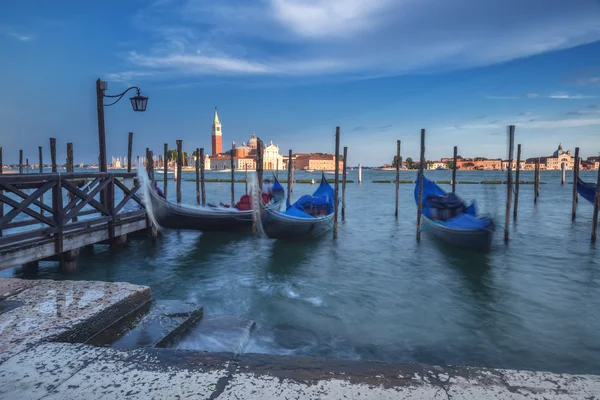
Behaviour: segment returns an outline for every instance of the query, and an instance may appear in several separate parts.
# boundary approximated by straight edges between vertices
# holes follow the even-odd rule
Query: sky
[[[392,162],[397,140],[402,140],[402,156],[418,158],[421,127],[426,129],[426,158],[431,160],[451,156],[455,144],[463,157],[507,157],[507,125],[516,124],[515,142],[522,144],[523,158],[550,155],[561,142],[566,150],[579,146],[583,157],[599,155],[600,149],[600,0],[515,0],[493,1],[469,0],[216,0],[107,0],[96,2],[73,0],[24,0],[5,4],[0,15],[0,85],[4,94],[0,99],[0,139],[5,163],[17,163],[20,148],[31,163],[37,162],[38,146],[43,146],[45,161],[49,161],[49,137],[57,138],[59,163],[66,157],[66,142],[73,142],[75,162],[96,163],[98,146],[95,81],[99,78],[108,82],[107,94],[117,94],[136,84],[149,99],[146,113],[134,113],[127,99],[105,109],[108,157],[126,155],[128,131],[134,132],[134,155],[143,155],[147,146],[160,154],[165,142],[175,149],[175,140],[182,139],[184,151],[202,147],[210,151],[213,108],[218,107],[225,147],[248,140],[253,132],[266,142],[274,141],[282,152],[333,152],[335,127],[340,125],[342,146],[348,146],[349,164],[378,165]]]

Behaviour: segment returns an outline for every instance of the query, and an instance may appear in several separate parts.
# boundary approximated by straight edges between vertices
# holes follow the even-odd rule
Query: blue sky
[[[427,129],[427,159],[449,156],[455,144],[463,156],[506,157],[506,125],[516,124],[516,143],[522,143],[524,157],[549,155],[561,141],[564,148],[580,147],[583,157],[598,155],[600,145],[600,0],[507,0],[500,2],[468,0],[255,0],[202,0],[62,1],[26,0],[5,5],[0,16],[0,82],[4,95],[0,100],[0,146],[4,147],[4,162],[16,162],[21,147],[31,162],[37,159],[37,146],[44,145],[45,157],[49,161],[48,137],[58,138],[59,159],[64,160],[66,143],[74,142],[76,163],[97,161],[97,128],[94,81],[99,77],[109,82],[109,95],[136,84],[150,99],[147,113],[133,113],[127,100],[106,109],[107,155],[125,155],[128,131],[135,131],[134,154],[143,154],[146,146],[160,152],[164,143],[182,139],[186,151],[200,146],[209,149],[213,106],[218,106],[226,145],[248,139],[252,133],[278,144],[283,152],[333,151],[335,125],[342,126],[342,144],[349,147],[350,164],[377,165],[392,161],[396,139],[402,140],[402,155],[418,157],[420,127]]]

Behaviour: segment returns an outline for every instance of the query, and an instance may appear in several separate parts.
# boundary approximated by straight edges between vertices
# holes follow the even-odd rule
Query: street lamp
[[[127,89],[121,93],[116,95],[107,95],[103,92],[107,89],[107,82],[97,79],[96,83],[97,99],[98,126],[99,136],[99,148],[100,152],[99,157],[99,162],[100,172],[107,172],[106,146],[105,135],[104,112],[104,107],[112,106],[121,100],[127,92],[133,89],[137,89],[137,94],[130,98],[131,103],[134,111],[139,112],[144,112],[147,106],[148,98],[149,97],[141,96],[139,87],[133,86]],[[116,100],[109,104],[104,104],[104,97],[109,98],[115,98]]]

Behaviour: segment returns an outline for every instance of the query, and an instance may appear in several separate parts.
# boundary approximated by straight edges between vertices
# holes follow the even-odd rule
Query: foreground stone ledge
[[[600,394],[600,377],[593,375],[577,375],[463,367],[437,367],[414,364],[400,365],[382,363],[330,360],[319,358],[251,354],[237,357],[229,353],[212,353],[166,349],[119,350],[66,343],[46,343],[14,356],[0,365],[0,398],[53,399],[152,399],[175,398],[220,399],[495,399],[598,399]]]
[[[0,362],[34,345],[48,341],[84,342],[100,331],[150,300],[151,293],[148,287],[122,283],[79,281],[59,281],[45,280],[25,281],[17,279],[0,279],[0,294],[3,293],[3,301],[12,305],[9,310],[0,314]]]

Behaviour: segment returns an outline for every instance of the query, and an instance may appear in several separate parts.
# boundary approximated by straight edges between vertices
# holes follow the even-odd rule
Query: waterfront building
[[[573,170],[575,162],[574,156],[572,156],[570,150],[564,151],[561,143],[557,149],[552,156],[539,157],[541,170],[561,170],[564,163],[564,165],[566,170]],[[535,163],[538,157],[528,158],[524,169],[535,169]],[[581,164],[581,158],[580,161]]]
[[[330,154],[318,153],[311,153],[307,154],[303,153],[299,153],[295,155],[295,169],[333,171],[335,170],[335,155]],[[339,169],[342,170],[343,166],[343,161],[338,161],[339,165]]]

